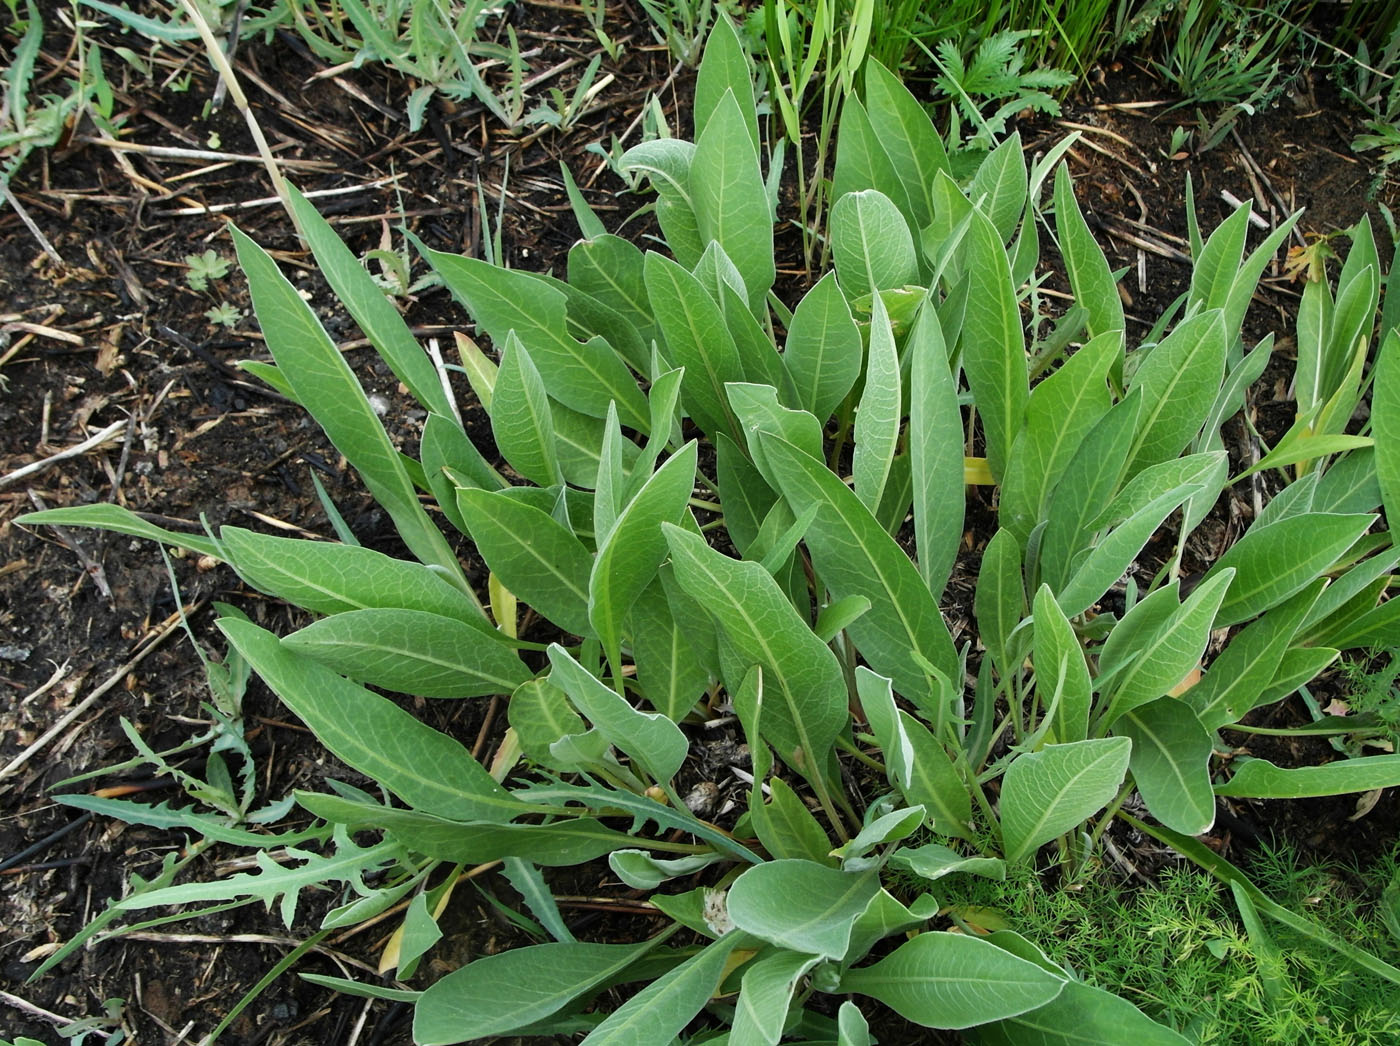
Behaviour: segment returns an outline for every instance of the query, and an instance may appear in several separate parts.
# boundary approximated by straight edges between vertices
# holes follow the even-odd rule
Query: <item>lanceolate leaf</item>
[[[786,761],[810,777],[823,771],[825,757],[847,717],[844,677],[833,652],[815,636],[770,575],[758,564],[735,561],[708,547],[702,538],[668,525],[663,529],[670,547],[676,579],[690,595],[708,609],[747,664],[763,666],[764,702],[760,729]]]
[[[955,382],[947,361],[947,350],[938,316],[931,304],[924,304],[905,345],[911,360],[909,441],[914,523],[919,571],[935,600],[942,595],[963,536],[965,498],[959,495],[964,466],[962,421]]]
[[[850,970],[841,980],[840,991],[871,995],[914,1023],[937,1028],[968,1028],[1035,1009],[1058,996],[1066,980],[991,944],[966,935],[941,932],[921,933],[872,966]]]
[[[995,478],[1002,478],[1011,447],[1021,427],[1029,394],[1022,320],[1011,280],[1010,262],[996,230],[979,211],[973,215],[963,246],[970,292],[962,330],[963,366],[983,423],[989,468]]]
[[[788,328],[783,363],[797,390],[797,405],[809,411],[821,421],[828,419],[853,386],[861,371],[863,352],[862,339],[833,270],[827,273],[798,303]]]
[[[853,467],[856,495],[873,514],[880,503],[898,442],[903,412],[899,361],[888,317],[881,297],[877,293],[872,300],[872,317],[865,387],[856,416]]]
[[[337,296],[399,380],[407,386],[415,398],[429,411],[445,416],[452,415],[452,408],[437,372],[399,313],[359,261],[326,221],[297,189],[288,185],[292,211],[325,277]]]
[[[275,635],[247,622],[225,617],[218,622],[221,630],[281,699],[339,759],[381,784],[414,808],[447,818],[475,821],[503,821],[533,808],[510,797],[459,742],[430,727],[388,700],[283,647]]]
[[[478,959],[438,980],[420,996],[414,1009],[413,1040],[423,1046],[446,1046],[487,1036],[506,1034],[552,1015],[591,990],[613,980],[656,945],[655,939],[636,944],[612,945],[577,942],[544,944],[512,949]]]
[[[688,751],[688,741],[675,723],[660,714],[639,712],[618,694],[582,668],[558,643],[550,645],[551,680],[568,694],[574,704],[615,747],[631,756],[659,783],[664,784],[670,781],[682,764]]]
[[[1051,746],[1013,758],[1005,775],[1001,796],[1001,819],[1006,860],[1017,862],[1032,854],[1040,845],[1073,828],[1103,808],[1114,797],[1126,774],[1132,745],[1127,737],[1112,737]]]
[[[895,289],[912,282],[917,276],[918,268],[913,239],[904,217],[888,197],[873,189],[845,194],[832,207],[830,222],[833,260],[843,289],[851,296],[860,297],[881,290]]]
[[[425,249],[425,255],[453,293],[463,300],[472,316],[498,346],[504,345],[507,334],[513,329],[541,373],[550,396],[574,410],[602,419],[610,402],[616,400],[621,423],[643,433],[650,429],[645,399],[623,360],[601,338],[582,344],[568,333],[566,296],[558,290],[528,274],[497,267],[481,260]]]
[[[1372,421],[1375,444],[1376,472],[1389,521],[1400,520],[1400,334],[1392,331],[1385,334],[1375,368],[1375,378],[1372,393]]]
[[[506,336],[493,397],[494,408],[491,414],[492,435],[504,458],[522,476],[543,487],[554,486],[562,481],[555,442],[554,424],[545,385],[533,361],[512,331]]]
[[[825,465],[782,440],[762,434],[760,443],[789,503],[799,515],[815,504],[819,509],[806,538],[817,573],[837,599],[862,595],[871,602],[871,610],[849,626],[848,633],[874,670],[893,679],[899,692],[917,702],[930,688],[925,671],[912,654],[918,652],[949,679],[958,679],[958,660],[938,606],[911,561],[849,489]]]
[[[736,1005],[733,1025],[729,1035],[729,1046],[775,1046],[781,1037],[793,995],[802,976],[821,960],[815,956],[786,951],[778,951],[754,962],[744,972],[741,989]]]
[[[976,1029],[974,1041],[980,1046],[1024,1046],[1033,1042],[1037,1046],[1099,1046],[1110,1043],[1131,1043],[1135,1046],[1187,1046],[1191,1041],[1172,1029],[1154,1021],[1124,998],[1082,982],[1067,979],[1062,992],[1048,1004],[1024,1014],[985,1025]]]
[[[355,376],[310,309],[265,251],[234,227],[231,231],[267,344],[283,376],[335,446],[357,470],[377,502],[389,513],[406,545],[420,561],[442,567],[452,578],[461,578],[461,568],[443,536],[420,505],[412,481]]]
[[[588,583],[594,560],[579,540],[567,529],[544,512],[503,493],[464,488],[457,491],[458,503],[471,536],[489,567],[513,594],[547,618],[576,635],[589,636],[594,634],[588,615]]]
[[[999,513],[1002,526],[1012,531],[1024,547],[1031,530],[1045,515],[1049,497],[1087,435],[1109,410],[1110,403],[1106,378],[1113,364],[1121,358],[1121,332],[1113,331],[1095,338],[1077,351],[1059,370],[1038,384],[1029,397],[1026,426],[1015,439],[1002,488]]]
[[[734,883],[728,893],[728,912],[735,926],[780,947],[806,954],[838,959],[845,954],[854,921],[879,892],[879,876],[871,872],[852,874],[804,860],[773,860],[746,870]]]
[[[1337,760],[1322,766],[1281,768],[1264,759],[1249,759],[1236,762],[1234,774],[1228,782],[1215,786],[1216,795],[1249,798],[1291,799],[1361,792],[1400,785],[1400,755],[1379,755]]]
[[[1223,315],[1213,310],[1185,320],[1165,339],[1155,347],[1133,375],[1132,387],[1143,389],[1144,405],[1129,465],[1130,474],[1175,456],[1190,442],[1206,419],[1223,378],[1227,346]]]
[[[1126,328],[1122,302],[1103,251],[1092,236],[1075,198],[1067,164],[1062,164],[1056,171],[1054,191],[1056,229],[1069,280],[1077,302],[1087,310],[1089,335],[1093,338],[1116,333],[1116,348],[1109,366],[1121,376],[1123,332]]]
[[[1264,527],[1253,527],[1221,557],[1211,569],[1211,577],[1234,567],[1237,576],[1217,618],[1216,627],[1222,627],[1249,619],[1276,605],[1305,586],[1329,567],[1364,534],[1376,517],[1362,514],[1348,515],[1312,512],[1289,517]]]
[[[693,441],[664,463],[624,509],[599,549],[589,580],[589,618],[615,666],[619,661],[618,652],[624,620],[632,605],[651,581],[666,552],[666,543],[660,529],[661,523],[679,523],[685,511],[694,482],[697,450],[697,444]]]
[[[678,1035],[711,997],[719,983],[731,955],[742,935],[731,933],[708,945],[696,955],[650,984],[611,1015],[583,1040],[582,1046],[654,1046],[659,1042],[669,1042]]]
[[[978,577],[974,608],[981,638],[999,672],[1006,676],[1016,668],[1008,651],[1012,632],[1022,620],[1027,604],[1020,549],[1014,535],[1004,529],[998,529],[984,550]]]
[[[1091,692],[1091,683],[1082,648],[1071,626],[1047,585],[1042,585],[1034,600],[1034,657],[1037,691],[1045,714],[1051,717],[1053,740],[1060,743],[1084,740],[1087,734]]]
[[[682,384],[684,406],[695,422],[711,436],[721,432],[739,440],[741,436],[724,392],[725,383],[745,381],[745,377],[739,353],[718,306],[697,280],[682,267],[658,254],[649,252],[645,261],[645,280],[651,304],[664,338],[667,357],[675,365],[685,368]]]
[[[921,230],[933,219],[931,188],[939,171],[949,171],[949,163],[945,147],[927,112],[897,77],[872,57],[865,64],[866,99],[869,121],[875,137],[891,160],[895,173],[905,188],[910,210],[906,213],[911,229]]]
[[[1233,572],[1227,569],[1207,579],[1171,614],[1151,636],[1143,636],[1140,645],[1112,691],[1112,698],[1102,717],[1103,724],[1110,727],[1120,714],[1160,697],[1179,684],[1197,666],[1206,648],[1217,613],[1235,576]]]
[[[508,693],[532,675],[509,646],[484,641],[479,631],[456,619],[415,610],[373,608],[336,614],[316,622],[282,639],[284,645],[356,680],[398,692],[426,697],[464,697]]]
[[[1115,731],[1132,740],[1130,766],[1134,781],[1153,816],[1167,826],[1189,835],[1200,835],[1213,825],[1215,811],[1209,771],[1212,743],[1211,736],[1188,705],[1174,697],[1163,697],[1125,713],[1115,726]]]
[[[750,307],[759,308],[775,278],[772,221],[767,194],[760,171],[758,154],[734,91],[726,90],[697,139],[690,174],[691,197],[701,242],[717,241],[738,268],[748,291]]]

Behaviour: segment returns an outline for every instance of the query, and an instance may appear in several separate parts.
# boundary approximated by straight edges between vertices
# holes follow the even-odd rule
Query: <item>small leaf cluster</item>
[[[859,998],[877,999],[912,1021],[992,1042],[1184,1043],[1183,1034],[1073,974],[1016,931],[949,932],[945,914],[967,880],[1033,867],[1047,843],[1068,882],[1092,873],[1097,843],[1115,816],[1163,840],[1231,886],[1243,911],[1306,932],[1366,974],[1400,984],[1400,970],[1273,902],[1201,842],[1221,798],[1280,798],[1362,791],[1400,784],[1400,755],[1372,755],[1286,769],[1235,748],[1253,710],[1283,700],[1352,648],[1400,642],[1400,600],[1385,601],[1399,557],[1376,509],[1400,505],[1400,337],[1380,312],[1381,264],[1367,225],[1357,227],[1336,288],[1310,283],[1298,321],[1297,422],[1234,478],[1222,433],[1272,356],[1271,338],[1246,351],[1240,331],[1259,276],[1292,227],[1291,219],[1247,252],[1247,208],[1203,238],[1191,215],[1192,287],[1131,347],[1116,282],[1078,207],[1060,146],[1029,169],[1014,135],[960,183],[927,115],[899,80],[874,61],[842,117],[829,224],[833,267],[789,310],[773,293],[777,171],[765,171],[748,57],[724,19],[711,34],[695,85],[693,140],[656,138],[620,158],[652,183],[665,254],[611,235],[582,201],[566,280],[418,247],[496,353],[458,336],[464,370],[486,412],[500,460],[488,459],[463,428],[445,382],[369,274],[302,195],[291,193],[293,214],[332,289],[427,416],[416,460],[395,447],[341,353],[269,256],[241,232],[233,235],[273,363],[249,368],[308,410],[363,479],[414,558],[224,527],[205,538],[173,535],[113,505],[33,514],[27,521],[95,525],[184,546],[226,561],[248,585],[318,616],[286,637],[230,615],[218,623],[235,650],[335,756],[382,786],[383,797],[343,786],[296,800],[337,832],[332,852],[194,891],[184,899],[287,897],[278,882],[339,881],[360,898],[331,918],[377,913],[412,893],[399,970],[406,977],[461,869],[502,861],[549,942],[479,959],[422,991],[338,982],[339,988],[414,1001],[416,1040],[444,1044],[490,1035],[587,1033],[586,1043],[671,1042],[699,1017],[734,1043],[871,1041]],[[576,941],[539,870],[603,859],[671,925],[636,945]],[[681,794],[694,723],[730,717],[750,750],[752,787],[719,822],[688,808]],[[1191,577],[1186,539],[1237,481],[1263,469],[1292,480],[1224,553]],[[507,735],[487,763],[381,691],[442,701],[507,695]],[[952,632],[940,606],[964,555],[967,485],[995,487],[997,526],[975,569],[974,632]],[[1052,324],[1025,328],[1043,236],[1057,244],[1075,303]],[[428,493],[489,573],[485,604],[420,495]],[[612,1013],[597,1005],[606,988],[646,982]],[[1337,716],[1312,731],[1352,736],[1362,726]],[[1370,387],[1371,417],[1359,432],[1351,421]],[[851,996],[837,1007],[806,1005],[818,993]],[[362,828],[382,833],[368,849],[348,842]],[[369,888],[364,870],[390,871],[388,887]],[[1137,791],[1151,819],[1120,810]]]

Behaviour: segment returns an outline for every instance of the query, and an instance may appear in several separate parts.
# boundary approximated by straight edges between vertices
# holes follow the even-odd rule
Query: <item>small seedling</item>
[[[210,281],[221,279],[227,275],[230,267],[230,262],[211,249],[207,249],[201,255],[192,254],[185,256],[184,262],[190,267],[185,279],[188,286],[195,291],[204,291],[208,289]]]

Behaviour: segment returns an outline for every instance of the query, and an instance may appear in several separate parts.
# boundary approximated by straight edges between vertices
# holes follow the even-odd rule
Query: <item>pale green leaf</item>
[[[1235,771],[1228,782],[1215,786],[1216,795],[1243,798],[1294,799],[1362,792],[1400,785],[1400,755],[1393,754],[1339,759],[1321,766],[1282,768],[1264,759],[1237,760],[1233,765]]]
[[[873,309],[864,389],[856,415],[852,466],[857,497],[873,514],[878,507],[889,475],[899,438],[903,413],[900,364],[887,314],[881,297],[877,293],[872,300]],[[858,193],[844,199],[858,199]]]
[[[823,421],[829,418],[851,389],[861,372],[864,352],[860,333],[833,271],[826,274],[798,303],[788,328],[783,363],[797,390],[797,404]]]
[[[879,889],[878,875],[871,872],[856,874],[822,866],[807,860],[775,860],[747,869],[728,890],[728,913],[735,926],[775,945],[809,955],[838,959],[846,953],[854,920],[871,903]]]
[[[892,200],[877,190],[869,189],[842,195],[831,209],[830,228],[832,256],[841,285],[848,295],[857,298],[882,290],[898,288],[914,281],[918,270],[913,238],[906,221]]]
[[[1033,854],[1040,845],[1072,829],[1107,805],[1117,792],[1127,772],[1132,744],[1127,737],[1113,737],[1053,745],[1013,758],[1006,772],[1001,793],[1001,821],[1006,859],[1015,863]]]
[[[1116,732],[1131,739],[1132,749],[1129,764],[1135,783],[1149,810],[1158,821],[1187,835],[1198,835],[1208,831],[1214,821],[1215,809],[1209,771],[1212,743],[1210,734],[1187,704],[1174,697],[1163,697],[1126,712],[1114,727]]]

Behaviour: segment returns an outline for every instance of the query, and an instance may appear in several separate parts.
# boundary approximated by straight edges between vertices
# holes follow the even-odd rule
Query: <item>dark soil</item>
[[[239,202],[272,195],[257,164],[184,160],[90,143],[97,129],[82,123],[63,148],[30,158],[12,187],[63,263],[52,260],[9,207],[0,212],[0,477],[121,422],[112,441],[0,487],[0,768],[0,970],[0,1036],[55,1041],[53,1019],[101,1016],[107,999],[134,1042],[196,1042],[337,902],[307,895],[292,928],[255,906],[89,946],[36,983],[25,982],[40,961],[188,840],[158,830],[84,816],[52,799],[55,784],[132,757],[124,720],[157,749],[173,746],[209,722],[202,665],[176,624],[177,598],[153,544],[93,530],[24,529],[11,521],[33,507],[113,502],[170,520],[332,536],[313,475],[363,541],[394,551],[396,540],[362,486],[301,412],[240,373],[236,361],[266,358],[237,269],[198,292],[187,285],[185,257],[211,249],[230,262],[229,219],[275,253],[299,287],[307,288],[369,390],[385,396],[390,433],[412,453],[422,418],[350,324],[336,313],[278,207]],[[317,77],[324,69],[290,39],[241,47],[237,61],[259,122],[303,191],[356,190],[317,200],[356,253],[403,245],[401,221],[435,249],[479,252],[483,234],[478,192],[493,223],[504,190],[501,241],[512,266],[557,270],[576,233],[558,170],[565,160],[610,228],[639,207],[586,144],[640,140],[633,117],[654,90],[676,124],[688,80],[632,17],[621,62],[597,104],[570,133],[502,132],[472,106],[434,106],[422,132],[410,133],[403,115],[408,86],[373,68]],[[1377,210],[1365,195],[1371,171],[1348,150],[1356,122],[1323,78],[1240,128],[1238,137],[1199,157],[1165,157],[1173,125],[1160,85],[1131,69],[1113,69],[1055,120],[1022,126],[1028,154],[1042,154],[1074,124],[1086,129],[1069,158],[1084,209],[1125,279],[1131,340],[1187,287],[1190,266],[1169,256],[1185,249],[1184,183],[1191,174],[1202,229],[1210,230],[1232,210],[1221,194],[1260,199],[1269,224],[1303,206],[1302,234],[1330,234]],[[408,1043],[406,1006],[352,999],[284,975],[245,1010],[222,1040],[231,1043]],[[250,154],[254,144],[231,106],[205,114],[215,82],[194,49],[164,51],[162,61],[193,77],[183,94],[134,77],[116,96],[126,142]],[[1231,852],[1274,827],[1315,856],[1367,859],[1395,843],[1400,810],[1390,792],[1366,816],[1350,821],[1354,800],[1239,806],[1214,841]],[[243,707],[263,802],[346,775],[255,679]],[[297,626],[292,612],[245,589],[227,568],[184,555],[171,564],[198,643],[221,654],[209,602],[231,602],[279,633]],[[489,897],[514,903],[508,886],[486,877],[459,889],[428,973],[440,973],[518,939]],[[547,82],[568,90],[597,45],[572,8],[543,4],[516,7],[511,17],[535,73],[569,65]],[[649,934],[658,923],[633,911],[603,870],[553,882],[576,928],[614,941]],[[374,969],[394,921],[332,939],[297,969],[350,977]],[[1276,267],[1266,278],[1246,328],[1247,340],[1290,330],[1297,293]],[[427,713],[470,744],[501,729],[495,706],[457,703]],[[448,346],[462,315],[439,291],[408,303],[409,322]],[[119,774],[66,790],[128,785],[152,801],[183,800],[172,781]],[[1291,417],[1281,370],[1254,390],[1257,411]],[[56,18],[38,68],[62,81],[67,41]],[[217,875],[242,852],[214,846],[192,874]],[[950,622],[970,624],[971,590],[954,583]],[[213,325],[203,313],[225,303],[243,312],[231,329]],[[1216,520],[1222,541],[1254,513],[1249,504]],[[936,1041],[891,1019],[881,1041]],[[113,29],[92,32],[102,46],[136,46]],[[977,525],[971,541],[979,549],[991,532]],[[1269,753],[1302,762],[1317,752]]]

